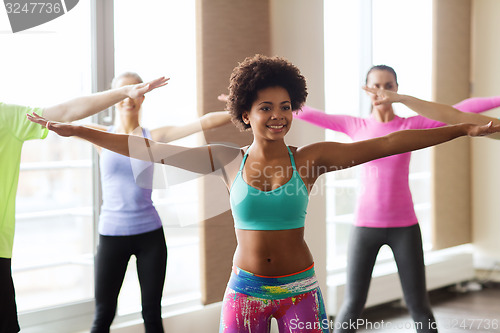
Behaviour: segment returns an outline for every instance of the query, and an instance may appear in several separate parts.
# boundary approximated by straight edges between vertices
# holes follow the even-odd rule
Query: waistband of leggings
[[[316,277],[313,265],[301,271],[287,275],[281,276],[263,276],[252,273],[233,266],[233,271],[230,279],[228,283],[228,287],[239,293],[266,299],[279,299],[286,298],[306,293],[320,287]]]

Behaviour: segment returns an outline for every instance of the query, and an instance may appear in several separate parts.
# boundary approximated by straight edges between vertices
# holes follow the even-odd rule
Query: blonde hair
[[[139,83],[143,83],[143,81],[142,79],[137,73],[133,72],[124,72],[114,78],[113,79],[111,83],[111,88],[116,88],[116,85],[119,80],[123,78],[131,78],[136,80],[138,84]]]

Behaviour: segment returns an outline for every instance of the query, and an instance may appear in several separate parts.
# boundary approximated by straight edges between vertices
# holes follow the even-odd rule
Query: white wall
[[[500,195],[498,191],[500,182],[500,141],[478,138],[472,141],[472,191],[473,241],[475,252],[475,261],[476,267],[490,269],[496,261],[500,262],[500,243],[498,239],[500,232],[500,217],[498,211]],[[500,10],[500,0],[473,0],[472,43],[472,96],[485,96],[500,95],[500,45],[499,41],[500,31],[500,21],[498,17]],[[500,108],[485,114],[496,117],[500,117]]]

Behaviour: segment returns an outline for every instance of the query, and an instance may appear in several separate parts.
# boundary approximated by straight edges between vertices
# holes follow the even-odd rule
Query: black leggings
[[[149,232],[130,236],[99,236],[99,243],[95,266],[95,289],[96,311],[91,331],[93,333],[108,333],[116,312],[118,295],[124,278],[129,259],[134,254],[137,259],[137,270],[141,290],[142,312],[146,333],[164,332],[161,315],[161,301],[166,272],[167,251],[163,228]]]
[[[15,299],[15,292],[12,278],[11,263],[11,258],[0,258],[0,333],[15,333],[20,331],[17,316],[17,311]]]
[[[420,226],[416,224],[408,227],[388,228],[354,227],[351,232],[350,242],[348,250],[347,279],[344,300],[335,322],[335,332],[356,332],[355,324],[362,312],[366,301],[373,269],[378,252],[382,245],[386,244],[392,249],[397,266],[406,304],[415,323],[416,332],[437,332],[435,320],[430,305],[426,288],[425,271]]]

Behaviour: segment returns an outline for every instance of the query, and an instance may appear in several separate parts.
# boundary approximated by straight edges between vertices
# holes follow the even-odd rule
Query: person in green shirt
[[[162,77],[146,83],[125,86],[86,96],[76,98],[51,107],[41,108],[0,103],[0,333],[14,333],[20,330],[17,318],[17,310],[15,300],[15,292],[12,278],[11,263],[15,225],[15,201],[18,184],[20,163],[22,146],[25,141],[35,139],[43,139],[48,135],[48,130],[42,126],[31,122],[26,118],[26,114],[36,113],[54,121],[73,121],[85,118],[109,107],[126,98],[137,98],[154,89],[167,84],[168,79]]]

